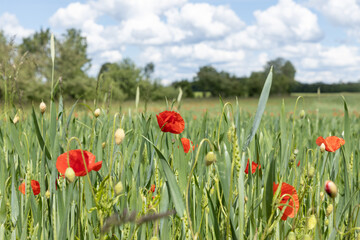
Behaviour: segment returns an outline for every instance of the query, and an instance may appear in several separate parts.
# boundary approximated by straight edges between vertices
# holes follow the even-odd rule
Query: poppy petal
[[[102,165],[102,161],[101,161],[94,163],[89,166],[89,169],[92,169],[88,171],[90,171],[94,170],[95,171],[99,171],[101,169]]]
[[[341,147],[340,140],[338,137],[334,136],[330,136],[325,139],[325,149],[330,152],[334,152]]]
[[[183,131],[185,127],[185,123],[183,119],[179,113],[172,111],[164,111],[157,115],[156,115],[159,127],[163,132],[170,132],[174,134],[179,134]]]
[[[257,168],[259,167],[260,170],[261,166],[261,165],[254,162],[252,162],[252,166],[251,171],[253,175],[255,173]],[[249,170],[248,172],[249,164],[249,160],[248,158],[247,165],[244,172],[246,173],[244,174],[248,174]]]
[[[316,143],[319,147],[322,143],[325,143],[325,139],[321,136],[316,139]]]
[[[31,180],[31,187],[33,191],[34,196],[35,195],[38,195],[40,192],[40,186],[39,182],[35,180]],[[20,183],[19,189],[21,193],[25,195],[26,192],[26,188],[25,183],[24,181],[21,185]]]
[[[281,210],[285,207],[287,207],[286,208],[281,218],[282,220],[286,220],[288,216],[289,217],[291,218],[295,217],[295,216],[298,211],[299,207],[299,202],[297,193],[294,187],[291,185],[284,182],[281,187],[281,191],[280,195],[281,199],[280,203],[283,204],[287,204],[290,206],[282,206],[284,205],[277,207]],[[275,194],[276,191],[278,187],[278,184],[273,183],[273,193]],[[287,194],[292,196],[292,198],[288,196],[283,196]]]
[[[75,149],[77,150],[70,150],[68,153],[66,152],[62,154],[57,158],[56,167],[58,171],[59,172],[64,175],[67,168],[69,167],[68,164],[67,157],[69,153],[69,162],[70,166],[74,171],[76,176],[83,176],[87,174],[87,172],[85,168],[84,161],[85,158],[85,161],[86,167],[89,173],[93,169],[97,171],[101,168],[102,164],[101,162],[99,163],[95,163],[95,159],[96,157],[91,152],[85,151],[83,149],[84,158],[83,160],[83,157],[80,149]]]
[[[183,147],[185,153],[188,153],[190,149],[190,140],[186,138],[181,138],[181,140]]]

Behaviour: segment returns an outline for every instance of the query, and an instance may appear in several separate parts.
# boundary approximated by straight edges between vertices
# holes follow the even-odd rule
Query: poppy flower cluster
[[[345,140],[341,138],[334,136],[330,136],[325,138],[325,139],[321,136],[317,138],[316,143],[318,146],[322,146],[320,145],[323,144],[325,145],[325,150],[329,152],[334,152],[340,148],[341,146],[345,144]]]
[[[39,182],[35,180],[31,180],[31,187],[33,191],[33,193],[35,196],[39,194],[40,192],[40,186]],[[19,187],[20,192],[25,195],[26,191],[26,186],[24,181]]]
[[[254,162],[252,162],[251,171],[253,175],[255,173],[257,168],[259,168],[260,170],[261,166],[261,165]],[[249,159],[248,159],[246,167],[244,172],[246,173],[244,174],[248,174],[249,172]]]
[[[286,220],[288,217],[293,218],[294,218],[297,213],[299,209],[299,202],[297,193],[295,188],[291,185],[284,182],[281,186],[280,195],[281,201],[280,199],[280,204],[287,204],[290,206],[286,206],[282,205],[278,207],[281,211],[285,206],[286,208],[281,218],[282,220]],[[278,188],[278,184],[273,183],[273,194],[275,194]]]
[[[165,132],[169,132],[175,134],[179,134],[183,132],[185,128],[185,123],[183,119],[179,113],[172,111],[164,111],[157,115],[156,114],[158,124],[161,131]]]
[[[75,150],[71,150],[62,154],[57,158],[56,167],[59,173],[60,172],[63,176],[65,173],[67,168],[70,167],[74,170],[76,176],[85,176],[87,173],[85,167],[84,162],[80,148]],[[89,172],[93,170],[95,171],[99,171],[101,169],[102,165],[102,161],[96,162],[95,161],[96,156],[91,153],[92,152],[85,151],[83,150],[84,157],[87,170]],[[67,156],[69,155],[69,162],[70,166],[68,166]]]

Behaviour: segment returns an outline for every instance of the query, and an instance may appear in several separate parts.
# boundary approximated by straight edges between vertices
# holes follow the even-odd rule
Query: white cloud
[[[135,18],[150,14],[160,15],[169,9],[181,6],[186,3],[186,0],[134,0],[94,0],[90,2],[90,6],[99,11],[103,14],[106,14],[111,16],[119,21]]]
[[[100,57],[104,60],[108,62],[117,62],[121,60],[122,59],[122,55],[119,51],[115,50],[111,50],[109,51],[105,51],[100,54]]]
[[[27,37],[32,34],[35,31],[31,29],[27,29],[21,26],[16,16],[12,14],[5,12],[0,17],[0,30],[3,30],[5,34],[6,35],[10,37],[14,37],[18,39],[21,38]]]
[[[84,4],[77,2],[69,4],[66,8],[61,8],[57,10],[55,14],[49,20],[51,25],[57,27],[71,28],[74,27],[83,27],[90,21],[94,21],[98,15],[99,15],[97,11],[87,4]]]
[[[244,23],[240,19],[233,10],[226,6],[213,6],[206,3],[196,4],[189,3],[180,8],[181,9],[174,8],[166,12],[167,20],[170,25],[175,26],[185,31],[187,36],[192,39],[207,38],[216,38],[223,37],[231,33],[239,30],[244,27]]]
[[[333,22],[333,23],[344,26],[358,26],[360,23],[360,1],[356,0],[309,0],[309,5],[319,10]]]

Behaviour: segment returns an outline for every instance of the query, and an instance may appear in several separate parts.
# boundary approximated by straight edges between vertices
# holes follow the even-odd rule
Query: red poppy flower
[[[341,138],[334,136],[330,136],[324,139],[321,135],[320,137],[317,138],[316,143],[319,147],[323,142],[325,146],[325,150],[329,152],[334,152],[338,149],[343,145],[345,144],[345,140]]]
[[[76,176],[84,176],[86,175],[86,171],[80,148],[75,150],[70,150],[69,153],[69,160],[70,166],[74,171]],[[102,161],[96,162],[95,164],[95,155],[87,151],[83,151],[84,156],[86,165],[88,172],[93,171],[91,170],[98,171],[101,169],[102,165]],[[64,175],[66,170],[69,166],[68,167],[67,156],[67,152],[66,152],[62,154],[57,158],[56,167],[58,171],[59,172]]]
[[[183,147],[185,153],[188,153],[190,149],[190,143],[191,141],[192,148],[194,151],[195,147],[193,144],[193,142],[186,138],[181,138],[181,140]]]
[[[39,182],[35,180],[31,180],[31,187],[33,191],[34,195],[38,195],[40,192],[40,186]],[[19,190],[25,195],[26,189],[25,182],[24,182],[19,186]]]
[[[281,199],[280,203],[283,204],[287,204],[290,206],[287,206],[281,218],[281,219],[286,221],[287,217],[293,218],[296,214],[298,212],[299,206],[299,202],[297,193],[295,188],[292,186],[284,182],[283,184],[282,182],[280,197]],[[273,183],[273,195],[276,192],[279,184],[277,184]],[[282,210],[284,206],[280,206],[278,207],[281,211]],[[285,194],[289,194],[285,196],[284,197]],[[293,197],[291,199],[290,195],[291,196]],[[293,198],[294,200],[294,202],[293,203]],[[295,201],[295,207],[294,204]]]
[[[154,194],[155,190],[155,184],[152,184],[151,188],[151,192],[153,192]]]
[[[297,164],[297,167],[301,166],[300,165],[300,159]]]
[[[254,162],[252,162],[252,166],[251,168],[252,170],[251,171],[253,175],[258,167],[260,170],[261,166],[261,165]],[[248,174],[249,163],[249,159],[248,159],[245,171],[246,174]]]
[[[158,115],[156,115],[159,127],[164,132],[169,132],[174,134],[178,134],[182,133],[185,127],[185,123],[183,119],[179,113],[172,111],[165,111],[163,112],[162,112]]]

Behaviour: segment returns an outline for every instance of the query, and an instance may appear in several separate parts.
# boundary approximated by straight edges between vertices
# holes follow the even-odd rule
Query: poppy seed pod
[[[304,238],[302,239],[307,240],[311,240],[311,238],[309,234],[304,235]]]
[[[305,116],[305,111],[303,110],[301,110],[299,115],[302,120]]]
[[[210,151],[210,153],[209,151],[205,157],[205,161],[207,166],[209,166],[216,161],[216,156],[214,152]]]
[[[296,240],[296,236],[294,232],[292,231],[288,234],[288,238],[286,239],[291,240]]]
[[[118,195],[122,193],[123,189],[123,185],[121,181],[120,181],[115,185],[114,190],[115,194]]]
[[[39,106],[41,113],[44,114],[46,110],[46,104],[42,101]]]
[[[65,172],[65,176],[68,180],[69,182],[73,182],[75,179],[75,174],[74,170],[70,167],[68,167]]]
[[[47,190],[45,194],[45,196],[48,200],[50,198],[51,194],[49,190]]]
[[[332,198],[335,198],[337,194],[337,187],[334,182],[333,182],[329,180],[328,179],[325,183],[325,190],[328,195]]]
[[[98,107],[94,112],[94,115],[96,118],[100,116],[101,111]]]
[[[119,128],[118,128],[115,133],[115,141],[117,145],[120,145],[123,140],[125,137],[125,133],[123,129]]]
[[[322,153],[326,151],[325,150],[326,148],[324,143],[323,142],[320,146],[320,150]]]

